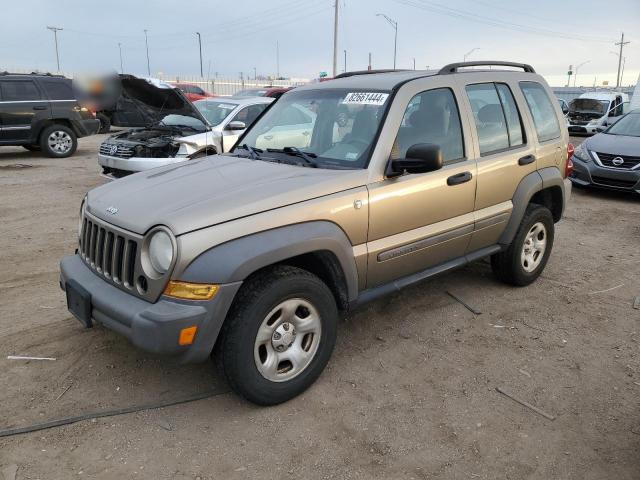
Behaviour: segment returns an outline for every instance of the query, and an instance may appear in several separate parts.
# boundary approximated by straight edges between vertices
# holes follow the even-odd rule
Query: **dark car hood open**
[[[148,80],[130,75],[119,75],[121,86],[121,94],[112,109],[112,124],[117,126],[142,127],[150,125],[159,121],[167,115],[173,114],[193,117],[201,121],[206,125],[208,124],[206,120],[197,109],[184,95],[181,91],[175,88],[166,88],[155,85]]]

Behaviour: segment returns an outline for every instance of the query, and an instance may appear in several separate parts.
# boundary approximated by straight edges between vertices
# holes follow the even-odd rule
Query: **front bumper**
[[[105,169],[112,169],[120,171],[133,173],[182,162],[186,161],[188,157],[158,158],[145,158],[139,157],[123,158],[105,155],[103,154],[98,154],[98,163]]]
[[[180,363],[193,363],[206,360],[211,352],[229,308],[241,282],[221,285],[215,297],[209,301],[182,301],[163,296],[156,303],[151,303],[123,291],[107,283],[91,271],[77,254],[63,258],[60,264],[60,287],[65,290],[67,281],[73,279],[85,288],[91,295],[91,318],[125,337],[135,346],[152,353],[175,356]],[[198,327],[193,345],[179,346],[178,341],[180,330],[192,326]]]
[[[571,181],[575,184],[581,186],[593,186],[601,188],[640,193],[640,170],[618,169],[603,167],[596,164],[593,160],[585,162],[575,157],[573,159],[574,169],[570,177]]]
[[[568,124],[567,128],[570,134],[576,134],[593,135],[602,132],[606,127],[599,125],[578,125]]]

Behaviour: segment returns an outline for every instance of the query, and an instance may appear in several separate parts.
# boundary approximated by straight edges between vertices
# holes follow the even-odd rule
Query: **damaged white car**
[[[127,89],[127,85],[123,83],[123,92],[144,114],[148,126],[143,128],[134,128],[111,136],[100,145],[98,159],[104,175],[110,178],[119,178],[133,173],[208,155],[229,151],[243,132],[266,108],[274,99],[262,97],[236,99],[212,98],[190,103],[178,89],[159,87],[140,79],[135,89]]]

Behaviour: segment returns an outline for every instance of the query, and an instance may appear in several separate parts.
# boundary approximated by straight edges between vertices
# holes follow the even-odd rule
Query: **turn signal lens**
[[[192,326],[184,328],[180,331],[178,342],[181,346],[187,345],[191,345],[193,343],[197,328],[196,326]]]
[[[215,296],[219,288],[218,285],[194,283],[190,283],[178,281],[169,281],[164,291],[164,295],[174,298],[192,300],[209,300]]]

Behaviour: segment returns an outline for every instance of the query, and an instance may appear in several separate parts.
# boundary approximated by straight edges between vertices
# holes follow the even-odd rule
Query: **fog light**
[[[219,288],[218,285],[194,283],[183,282],[179,281],[169,281],[164,291],[164,295],[175,298],[193,300],[209,300],[215,296]]]
[[[187,345],[191,345],[193,343],[197,328],[196,326],[192,326],[184,328],[180,331],[178,342],[181,346]]]

